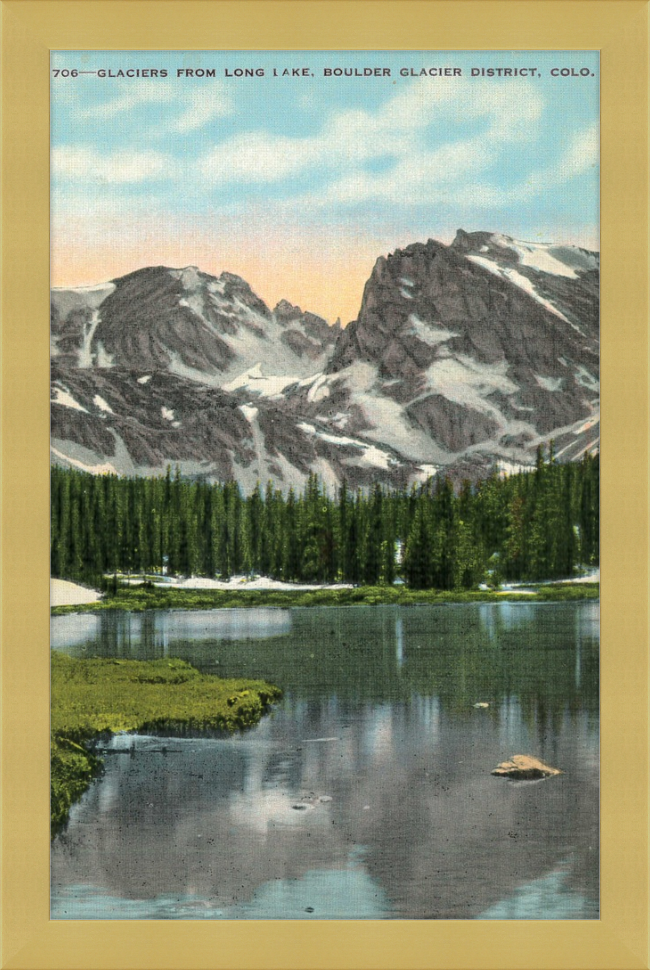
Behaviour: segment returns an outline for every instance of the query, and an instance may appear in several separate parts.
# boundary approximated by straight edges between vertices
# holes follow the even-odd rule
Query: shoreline
[[[146,584],[119,587],[116,594],[106,594],[102,600],[84,603],[52,606],[51,617],[78,613],[98,613],[107,610],[138,612],[155,609],[174,610],[249,609],[268,607],[286,608],[299,607],[397,605],[401,606],[497,602],[560,602],[598,599],[600,594],[599,583],[586,580],[580,582],[532,583],[525,586],[496,590],[414,590],[404,586],[323,587],[308,589],[212,589],[180,588],[171,584],[161,585]]]
[[[94,779],[102,773],[103,761],[92,748],[97,740],[122,733],[155,732],[216,731],[228,736],[256,725],[282,695],[281,689],[258,679],[223,679],[215,675],[203,674],[187,662],[179,659],[146,661],[130,660],[76,659],[52,650],[51,657],[51,838],[65,828],[72,805],[79,800]],[[102,699],[110,713],[99,714]]]

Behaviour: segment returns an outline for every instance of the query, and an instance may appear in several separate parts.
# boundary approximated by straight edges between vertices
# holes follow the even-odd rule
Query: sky
[[[217,276],[223,270],[241,275],[272,308],[282,298],[344,325],[357,316],[366,279],[379,255],[430,238],[450,243],[457,229],[497,231],[528,241],[568,243],[598,250],[599,192],[599,62],[597,52],[355,51],[163,51],[53,51],[51,62],[52,285],[74,286],[98,283],[149,265],[194,266]],[[338,69],[360,74],[335,76]]]

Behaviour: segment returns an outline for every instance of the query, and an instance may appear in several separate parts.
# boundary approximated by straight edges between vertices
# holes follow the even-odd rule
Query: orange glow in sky
[[[258,238],[249,235],[227,238],[220,234],[211,240],[205,233],[160,235],[151,229],[138,236],[111,234],[102,238],[89,238],[80,225],[75,233],[68,225],[53,233],[51,272],[52,285],[66,287],[95,284],[124,275],[144,266],[161,265],[176,267],[195,265],[202,271],[217,276],[224,270],[241,276],[272,309],[280,300],[285,299],[334,323],[338,317],[344,326],[357,317],[365,284],[376,260],[386,250],[384,240],[358,239],[353,247],[337,245],[335,236],[328,241],[315,237],[306,239],[303,231],[300,236],[260,234]]]

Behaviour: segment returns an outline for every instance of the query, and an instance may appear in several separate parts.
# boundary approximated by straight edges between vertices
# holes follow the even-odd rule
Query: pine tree
[[[427,505],[424,501],[420,501],[417,506],[407,541],[404,558],[404,574],[408,585],[414,589],[427,589],[433,587],[433,575],[432,550],[434,540],[432,526],[428,512]]]
[[[377,585],[380,579],[382,563],[382,547],[383,535],[382,504],[383,498],[380,485],[376,483],[373,487],[371,499],[368,504],[368,510],[364,549],[363,580],[365,585]]]
[[[328,583],[338,578],[354,583],[393,583],[397,569],[396,548],[401,548],[401,570],[408,583],[417,588],[471,588],[483,579],[488,562],[495,581],[570,577],[578,564],[596,565],[599,557],[598,455],[585,455],[579,464],[559,464],[551,445],[547,461],[540,447],[534,472],[501,478],[493,476],[473,488],[465,482],[457,495],[444,477],[407,491],[389,492],[376,483],[368,494],[359,488],[353,499],[344,481],[333,501],[316,475],[311,474],[299,499],[291,488],[286,499],[271,483],[244,499],[236,482],[210,485],[181,478],[179,469],[160,478],[122,478],[112,475],[94,477],[72,469],[52,468],[51,570],[54,575],[98,583],[103,574],[135,570],[146,572],[167,567],[173,573],[228,576],[254,570],[285,579]]]

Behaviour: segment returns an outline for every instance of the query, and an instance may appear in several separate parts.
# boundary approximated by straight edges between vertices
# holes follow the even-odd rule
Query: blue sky
[[[55,285],[98,282],[149,264],[196,265],[210,273],[225,270],[242,274],[268,303],[284,297],[333,319],[340,314],[344,323],[356,314],[364,283],[378,254],[429,237],[450,241],[457,228],[501,231],[525,239],[598,246],[598,54],[594,52],[94,52],[54,52],[52,90],[52,266]],[[64,71],[128,71],[167,70],[167,77],[64,76]],[[381,77],[325,77],[325,68],[390,70]],[[537,70],[533,77],[475,77],[471,69]],[[422,68],[460,69],[461,76],[419,76]],[[263,77],[228,77],[246,68],[265,72]],[[178,76],[178,71],[215,71],[215,77]],[[307,77],[282,77],[284,68],[306,69]],[[552,76],[552,69],[574,70],[575,76]]]

